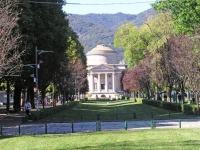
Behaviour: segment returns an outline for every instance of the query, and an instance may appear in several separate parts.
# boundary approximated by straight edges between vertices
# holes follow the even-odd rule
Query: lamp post
[[[35,58],[36,72],[36,93],[37,107],[37,112],[38,110],[38,98],[39,100],[38,95],[38,70],[39,66],[38,61],[38,54],[47,53],[53,53],[53,51],[42,50],[38,50],[36,45],[35,48]]]

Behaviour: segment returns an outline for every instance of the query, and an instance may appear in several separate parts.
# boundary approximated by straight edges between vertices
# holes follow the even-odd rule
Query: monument
[[[88,73],[87,77],[89,82],[89,92],[87,92],[92,94],[92,98],[95,98],[96,96],[100,97],[103,95],[114,98],[118,95],[123,95],[123,91],[121,91],[119,84],[119,79],[122,71],[126,69],[127,65],[124,63],[118,61],[118,56],[117,52],[116,52],[110,48],[104,45],[97,45],[96,47],[91,50],[86,54],[87,60],[87,67]]]

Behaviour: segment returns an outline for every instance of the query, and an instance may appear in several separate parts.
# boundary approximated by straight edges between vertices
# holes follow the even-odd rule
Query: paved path
[[[85,122],[65,123],[58,123],[38,124],[24,124],[8,126],[2,126],[2,135],[7,135],[26,134],[37,134],[58,133],[63,133],[84,132],[94,132],[98,130],[104,131],[107,130],[129,130],[146,129],[150,129],[152,128],[151,123],[153,122],[148,120],[144,120],[142,121],[130,121],[122,122],[124,121],[118,122],[100,122],[98,125],[98,122]],[[181,121],[177,119],[172,119],[174,120],[156,120],[155,123],[156,128],[200,128],[200,119],[182,119]]]

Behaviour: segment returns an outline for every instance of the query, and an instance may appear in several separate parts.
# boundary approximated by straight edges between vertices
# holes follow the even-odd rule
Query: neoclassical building
[[[110,48],[104,45],[97,45],[96,47],[91,50],[86,54],[87,60],[87,65],[88,75],[87,75],[89,83],[89,92],[87,92],[92,94],[92,98],[95,98],[97,94],[99,98],[101,95],[105,95],[106,97],[110,96],[114,98],[115,97],[115,93],[121,94],[122,96],[123,92],[120,89],[119,82],[119,78],[122,71],[126,69],[126,64],[118,62],[118,56],[117,52],[116,52]]]

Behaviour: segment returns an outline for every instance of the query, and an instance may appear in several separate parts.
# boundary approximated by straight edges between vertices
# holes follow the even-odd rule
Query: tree
[[[164,1],[162,0],[158,0],[152,5],[156,11],[162,11],[166,12],[170,11],[174,20],[174,24],[175,32],[179,34],[190,34],[195,32],[195,29],[199,27],[200,25],[200,9],[199,4],[200,6],[200,1],[198,0],[183,0],[179,1],[175,0],[168,0]]]
[[[171,49],[172,44],[173,40],[169,39],[167,43],[165,44],[163,48],[166,49],[161,52],[162,58],[160,61],[160,67],[162,76],[161,80],[163,81],[163,85],[166,86],[166,92],[169,98],[170,98],[170,103],[171,101],[171,93],[175,84],[178,81],[179,77],[177,74],[177,72],[175,68],[175,67],[172,62],[174,57],[172,54],[173,49]],[[174,39],[173,36],[172,39]]]
[[[127,64],[129,69],[140,62],[144,57],[145,51],[147,47],[147,42],[144,41],[144,34],[141,34],[140,29],[132,24],[133,23],[128,23],[126,24],[121,26],[116,33],[114,39],[114,45],[115,47],[124,49],[124,59]]]
[[[141,62],[145,57],[146,53],[150,52],[152,55],[159,48],[163,46],[167,41],[173,33],[173,30],[172,25],[173,21],[170,13],[160,13],[155,16],[150,18],[139,28],[135,26],[131,23],[128,23],[124,25],[119,28],[115,35],[114,42],[115,47],[122,48],[124,49],[124,57],[125,61],[128,65],[129,69]]]
[[[75,88],[74,86],[76,92],[74,93],[85,94],[87,92],[88,92],[89,87],[87,77],[87,72],[86,67],[82,62],[81,60],[76,60],[76,61],[73,65],[73,67],[72,74],[76,76],[74,76]]]
[[[119,79],[118,83],[119,81],[120,90],[124,91],[124,87],[123,80],[125,73],[126,75],[127,70],[123,70],[120,75]]]
[[[19,12],[15,11],[18,5],[17,1],[9,0],[0,0],[0,6],[1,4],[0,11],[0,78],[1,82],[6,80],[7,84],[7,103],[6,108],[7,112],[9,112],[10,98],[9,100],[10,90],[11,79],[14,80],[14,77],[19,76],[21,75],[23,66],[21,58],[24,54],[24,50],[19,48],[21,44],[22,37],[19,31],[18,21],[19,19]]]
[[[17,22],[19,18],[18,17],[18,12],[15,11],[15,9],[17,5],[16,1],[10,0],[0,0],[0,6],[1,4],[0,13],[0,77],[1,79],[6,76],[16,76],[20,75],[22,70],[21,70],[23,66],[22,64],[21,57],[22,56],[24,51],[22,49],[21,51],[18,49],[20,44],[20,40],[21,36],[18,29],[18,25]]]

